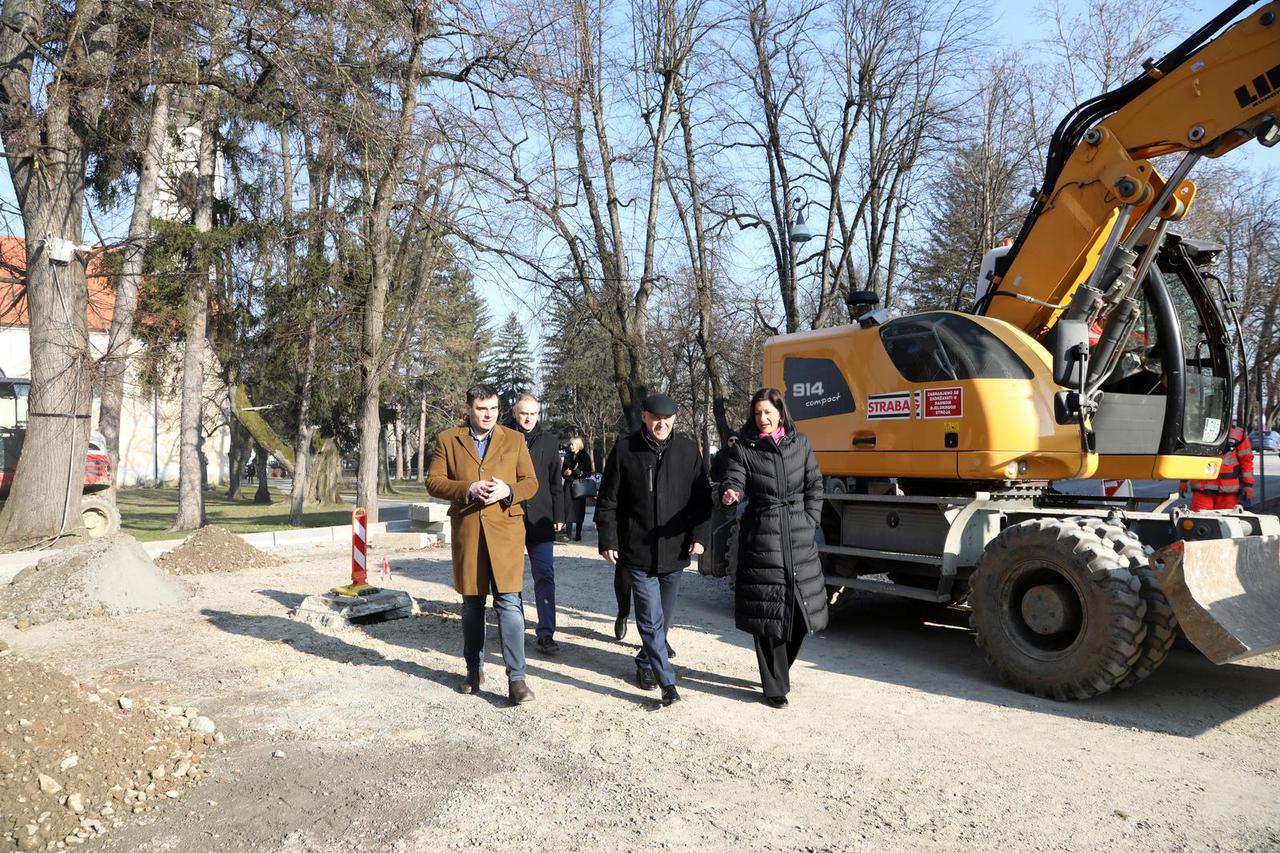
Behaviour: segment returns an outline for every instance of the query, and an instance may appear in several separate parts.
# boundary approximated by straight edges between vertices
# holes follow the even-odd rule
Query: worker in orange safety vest
[[[1246,505],[1252,503],[1254,484],[1254,454],[1249,440],[1242,427],[1233,424],[1230,431],[1218,478],[1213,480],[1190,480],[1192,511],[1215,510],[1228,510],[1236,508],[1243,500]],[[1181,491],[1185,493],[1187,484],[1185,480]]]

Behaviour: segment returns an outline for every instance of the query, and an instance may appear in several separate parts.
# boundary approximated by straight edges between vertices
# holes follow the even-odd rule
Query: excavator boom
[[[1052,143],[1045,183],[978,312],[1008,322],[1040,340],[1054,326],[1079,289],[1106,268],[1105,249],[1114,230],[1116,242],[1135,241],[1154,219],[1177,221],[1185,215],[1194,197],[1195,187],[1188,180],[1165,181],[1149,158],[1176,153],[1188,154],[1185,170],[1200,156],[1217,157],[1258,136],[1267,145],[1280,139],[1280,3],[1270,2],[1205,44],[1204,40],[1253,3],[1237,2],[1130,84],[1080,105],[1060,125]]]

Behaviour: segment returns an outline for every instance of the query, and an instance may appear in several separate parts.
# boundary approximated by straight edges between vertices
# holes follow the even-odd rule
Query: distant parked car
[[[1275,430],[1271,430],[1264,434],[1256,432],[1249,436],[1250,444],[1254,450],[1276,451],[1280,451],[1280,433]]]

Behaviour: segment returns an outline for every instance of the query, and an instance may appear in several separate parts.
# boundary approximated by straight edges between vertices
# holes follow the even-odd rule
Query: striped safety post
[[[352,569],[351,573],[352,585],[363,585],[367,583],[366,559],[367,553],[367,512],[365,508],[358,507],[353,510],[352,517]]]

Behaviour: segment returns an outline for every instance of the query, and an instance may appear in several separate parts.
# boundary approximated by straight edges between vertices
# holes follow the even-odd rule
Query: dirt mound
[[[185,575],[237,571],[245,569],[281,565],[283,561],[250,545],[224,528],[216,526],[204,526],[192,533],[181,545],[157,558],[156,565],[173,575]]]
[[[135,539],[125,534],[88,541],[54,554],[18,573],[6,587],[0,588],[0,617],[37,623],[107,614],[111,615],[155,609],[185,601],[191,593],[186,584],[160,572]]]
[[[77,845],[121,824],[131,815],[148,811],[183,795],[205,775],[200,766],[206,745],[221,741],[221,736],[210,731],[213,722],[205,718],[193,726],[192,709],[145,705],[82,685],[55,670],[0,651],[0,704],[6,711],[0,719],[0,848],[31,850]]]

